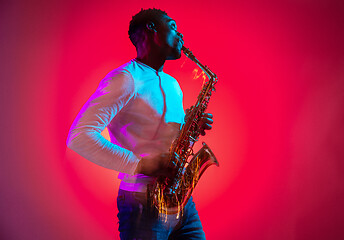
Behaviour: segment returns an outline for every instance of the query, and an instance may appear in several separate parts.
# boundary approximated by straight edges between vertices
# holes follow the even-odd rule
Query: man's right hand
[[[164,153],[159,155],[151,157],[152,156],[147,156],[142,158],[138,164],[138,165],[135,172],[137,174],[143,174],[149,176],[154,176],[154,177],[158,176],[173,177],[174,169],[170,164],[169,161],[170,163],[169,153]]]

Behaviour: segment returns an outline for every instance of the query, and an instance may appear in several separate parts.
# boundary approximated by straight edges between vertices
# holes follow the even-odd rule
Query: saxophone
[[[209,80],[204,82],[195,104],[191,107],[186,120],[178,136],[173,142],[170,148],[170,162],[171,166],[175,166],[174,178],[158,177],[152,185],[148,187],[148,196],[152,203],[156,207],[160,214],[177,214],[177,218],[183,214],[184,207],[190,198],[195,187],[203,173],[209,166],[214,164],[219,166],[217,159],[205,142],[201,148],[195,155],[193,151],[193,146],[198,140],[201,133],[199,126],[201,122],[201,117],[207,107],[215,85],[217,81],[217,77],[207,66],[203,66],[196,58],[191,51],[183,46],[182,50],[185,55],[199,66],[207,76]]]

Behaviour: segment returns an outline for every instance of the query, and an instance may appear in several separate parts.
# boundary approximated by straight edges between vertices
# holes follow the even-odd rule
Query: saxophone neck
[[[198,65],[202,70],[208,77],[211,80],[215,82],[217,81],[217,77],[215,73],[214,73],[206,66],[201,64],[199,61],[189,49],[184,46],[182,46],[182,50],[183,52],[186,56],[187,57]]]

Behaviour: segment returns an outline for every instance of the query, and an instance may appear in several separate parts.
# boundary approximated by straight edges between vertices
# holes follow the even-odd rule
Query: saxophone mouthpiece
[[[185,55],[189,58],[193,58],[194,57],[191,51],[183,45],[181,50],[182,50]]]
[[[183,45],[181,49],[186,56],[188,57],[189,53],[190,55],[190,50]]]

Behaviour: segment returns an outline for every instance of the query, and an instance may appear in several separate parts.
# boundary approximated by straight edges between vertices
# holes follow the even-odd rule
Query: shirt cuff
[[[138,164],[142,158],[137,156],[132,152],[130,152],[128,156],[128,163],[125,169],[125,171],[120,171],[123,172],[127,173],[131,175],[135,175],[136,167],[137,169]]]

